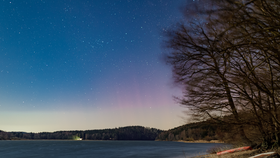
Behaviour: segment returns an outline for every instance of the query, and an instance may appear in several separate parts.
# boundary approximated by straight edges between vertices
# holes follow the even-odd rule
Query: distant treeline
[[[217,125],[204,121],[205,122],[201,122],[188,124],[174,128],[164,132],[160,133],[156,139],[156,140],[173,141],[182,140],[186,141],[203,140],[208,140],[206,141],[214,140],[218,140],[219,136],[219,130]]]
[[[15,132],[8,132],[0,131],[0,140],[13,140],[34,139],[52,139],[63,140],[72,139],[76,137],[80,137],[84,140],[155,140],[155,139],[162,130],[157,129],[153,128],[149,128],[140,126],[126,126],[128,127],[124,127],[112,129],[93,130],[77,131],[68,131],[46,132],[37,133]]]

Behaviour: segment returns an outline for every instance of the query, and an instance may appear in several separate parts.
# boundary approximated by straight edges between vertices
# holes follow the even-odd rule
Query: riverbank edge
[[[189,141],[179,140],[175,142],[177,142],[191,143],[225,143],[223,141],[215,140],[209,140],[211,141],[203,140],[199,140]]]
[[[205,140],[199,140],[189,141],[181,140],[178,140],[174,141],[170,141],[172,142],[176,142],[191,143],[225,143],[225,142],[217,140],[213,140],[209,141]],[[167,141],[165,140],[154,140],[157,141]]]

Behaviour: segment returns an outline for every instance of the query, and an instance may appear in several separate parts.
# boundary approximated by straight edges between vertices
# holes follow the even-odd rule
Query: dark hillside
[[[140,126],[126,126],[128,127],[123,127],[111,129],[94,130],[76,131],[68,131],[46,132],[35,133],[15,132],[8,132],[0,131],[0,140],[11,140],[32,139],[52,139],[63,140],[68,139],[81,138],[84,140],[155,140],[155,139],[162,130],[157,129],[153,128],[149,128]]]
[[[175,141],[180,140],[190,141],[197,140],[208,140],[206,141],[213,140],[217,140],[216,132],[218,128],[218,125],[212,124],[206,121],[203,122],[193,123],[180,126],[170,130],[160,133],[156,139],[157,140]]]

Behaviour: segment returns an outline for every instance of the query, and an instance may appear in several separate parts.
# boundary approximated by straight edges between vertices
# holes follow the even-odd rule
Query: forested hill
[[[180,140],[188,141],[201,140],[205,140],[209,141],[212,140],[216,140],[218,139],[218,135],[217,129],[218,126],[205,121],[206,122],[201,122],[188,124],[171,129],[167,131],[162,131],[164,132],[160,133],[156,139],[157,140],[175,141]]]
[[[74,139],[78,137],[83,139],[84,140],[155,140],[155,139],[162,130],[157,129],[153,128],[149,128],[140,126],[128,126],[126,127],[117,128],[111,129],[94,130],[76,131],[68,131],[46,132],[37,133],[15,132],[8,132],[0,131],[0,140],[11,140],[32,139],[54,139],[61,140]]]

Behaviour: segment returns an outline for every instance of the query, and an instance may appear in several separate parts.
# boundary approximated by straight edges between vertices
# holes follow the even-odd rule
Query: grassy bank
[[[268,150],[264,151],[259,149],[255,149],[253,150],[241,151],[239,152],[229,153],[221,155],[217,155],[216,153],[203,155],[200,155],[192,157],[193,158],[238,158],[236,157],[241,158],[246,158],[257,155],[258,154],[270,152],[275,152],[279,154],[280,154],[280,149],[272,150]]]
[[[256,150],[243,151],[234,153],[230,153],[222,155],[213,154],[201,155],[193,157],[194,158],[238,158],[236,157],[241,158],[247,158],[249,157],[260,153],[258,149],[254,149]]]

